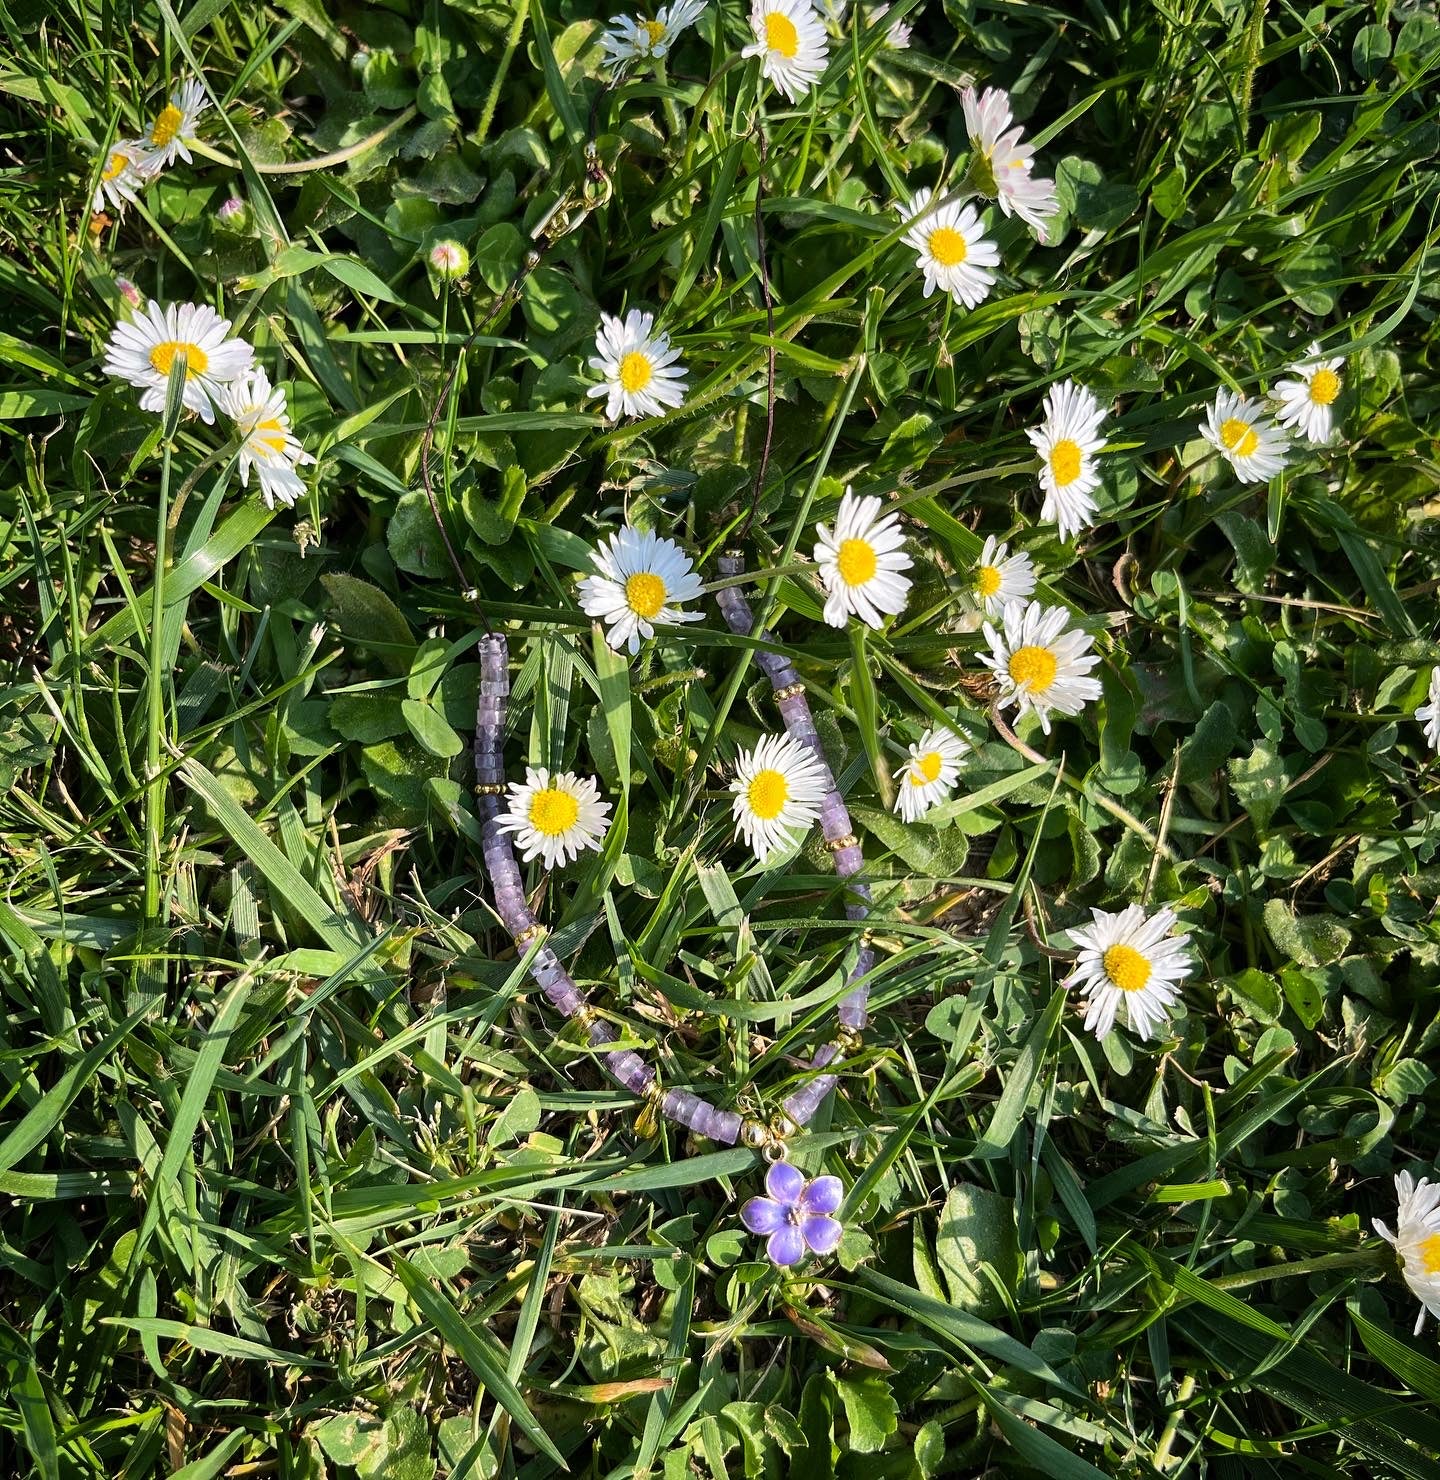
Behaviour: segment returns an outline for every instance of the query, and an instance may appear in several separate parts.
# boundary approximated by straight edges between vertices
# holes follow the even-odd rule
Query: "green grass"
[[[880,27],[837,45],[820,106],[791,108],[739,61],[744,13],[715,6],[662,73],[604,92],[585,3],[0,3],[0,292],[0,845],[0,1475],[424,1480],[452,1475],[721,1476],[1440,1476],[1440,1358],[1371,1216],[1394,1220],[1393,1173],[1434,1170],[1440,1109],[1440,825],[1434,759],[1412,717],[1440,651],[1437,21],[1426,5],[928,3],[906,54],[880,53]],[[420,493],[420,437],[462,344],[477,329],[437,442],[440,501],[468,574],[519,660],[509,763],[573,764],[626,804],[605,848],[541,886],[538,906],[580,981],[663,1071],[726,1104],[775,1103],[826,1020],[852,938],[822,849],[767,874],[733,843],[724,783],[735,749],[775,723],[758,669],[714,613],[625,666],[591,638],[572,578],[622,512],[680,538],[708,572],[742,520],[765,437],[768,352],[775,349],[775,432],[750,549],[810,696],[863,832],[882,954],[866,1051],[795,1156],[846,1178],[851,1230],[837,1260],[787,1283],[762,1264],[735,1214],[759,1183],[752,1155],[637,1132],[635,1108],[535,996],[487,905],[467,784],[477,633]],[[193,418],[170,435],[99,369],[121,275],[160,299],[214,302],[258,347],[319,464],[295,512],[265,510]],[[970,76],[1010,89],[1065,207],[1051,248],[991,212],[1006,270],[973,313],[924,300],[890,205],[966,150],[955,85]],[[1100,642],[1104,701],[1014,750],[987,721],[976,634],[955,599],[984,534],[1010,532]],[[1200,960],[1167,1040],[1093,1039],[1060,989],[1065,929],[1137,899],[1178,909]],[[1202,457],[1200,409],[1222,383],[1261,392],[1314,336],[1348,353],[1342,439],[1257,489]],[[826,627],[804,555],[842,485],[901,496],[918,562],[908,613],[864,642]],[[1043,525],[1025,431],[1062,375],[1115,404],[1100,525],[1066,546]],[[660,306],[692,373],[688,406],[661,422],[604,424],[583,389],[598,310]],[[196,64],[216,99],[194,166],[169,171],[116,226],[86,230],[97,148],[134,130]],[[978,747],[941,825],[902,829],[884,810],[905,745],[937,714],[956,716]],[[443,235],[471,248],[468,284],[444,292],[422,256]],[[759,211],[774,307],[769,335],[756,248]],[[250,204],[239,227],[215,216],[232,192]],[[557,203],[534,271],[523,254]]]

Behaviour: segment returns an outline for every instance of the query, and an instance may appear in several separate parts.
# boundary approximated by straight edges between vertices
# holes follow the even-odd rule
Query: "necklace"
[[[663,1086],[654,1067],[636,1050],[606,1047],[619,1039],[618,1030],[596,1013],[544,936],[548,933],[529,908],[519,864],[509,835],[499,824],[504,782],[503,738],[508,715],[509,649],[504,633],[488,633],[480,639],[480,681],[475,728],[475,788],[482,835],[482,853],[497,915],[526,960],[529,973],[553,1008],[581,1027],[612,1077],[625,1089],[647,1101],[660,1116],[723,1145],[743,1144],[767,1160],[766,1196],[751,1199],[741,1211],[746,1227],[768,1237],[767,1252],[775,1263],[789,1266],[809,1252],[828,1253],[838,1244],[842,1227],[831,1215],[839,1209],[842,1188],[838,1177],[824,1176],[809,1180],[787,1161],[787,1144],[811,1121],[838,1081],[837,1064],[860,1051],[867,1022],[868,978],[876,957],[867,932],[863,936],[838,1009],[835,1037],[815,1050],[808,1064],[811,1076],[766,1120],[723,1109],[691,1091]],[[838,875],[849,882],[845,916],[856,923],[869,917],[870,890],[861,877],[864,855],[824,753],[802,683],[791,660],[780,652],[761,648],[756,657],[769,682],[788,735],[811,753],[823,771],[825,790],[819,821]],[[717,592],[717,604],[732,633],[750,637],[756,621],[738,586],[729,585]],[[719,557],[720,574],[730,579],[744,574],[744,555],[732,550]]]

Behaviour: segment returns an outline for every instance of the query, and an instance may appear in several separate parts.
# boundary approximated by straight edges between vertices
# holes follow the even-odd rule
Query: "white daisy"
[[[91,201],[91,210],[98,213],[107,205],[118,211],[137,201],[138,193],[155,175],[154,155],[144,141],[133,139],[117,140],[111,147]]]
[[[1334,429],[1333,406],[1344,386],[1339,372],[1344,362],[1341,357],[1321,358],[1318,342],[1309,345],[1308,358],[1295,366],[1293,372],[1299,379],[1282,379],[1276,383],[1272,396],[1279,404],[1277,419],[1282,426],[1296,426],[1312,443],[1323,444],[1329,442]]]
[[[588,388],[588,396],[607,396],[606,414],[612,421],[624,416],[663,416],[666,408],[682,406],[686,389],[686,370],[675,362],[681,357],[664,332],[652,334],[655,315],[631,309],[623,320],[603,313],[596,341],[597,354],[589,359],[589,366],[604,377],[602,384]]]
[[[1415,719],[1423,725],[1426,738],[1432,748],[1440,753],[1440,665],[1432,669],[1428,689],[1428,703],[1419,706],[1415,712]]]
[[[1013,602],[1003,609],[1000,631],[987,622],[982,630],[992,652],[979,654],[981,661],[995,673],[1000,685],[999,707],[1018,706],[1018,716],[1032,709],[1046,734],[1050,732],[1050,712],[1068,717],[1079,713],[1087,702],[1100,698],[1101,682],[1086,675],[1101,659],[1089,650],[1092,640],[1088,633],[1068,628],[1069,613],[1064,609],[1032,602]]]
[[[813,555],[827,594],[823,617],[830,626],[843,627],[852,613],[874,629],[882,626],[886,615],[896,615],[905,608],[911,581],[900,573],[914,564],[903,548],[905,536],[896,513],[881,515],[882,499],[875,497],[858,498],[847,488],[840,503],[833,529],[822,523],[816,526],[817,540]]]
[[[254,349],[244,340],[227,337],[231,321],[222,318],[208,305],[187,303],[162,306],[153,300],[128,322],[118,322],[107,344],[103,371],[142,389],[140,409],[163,413],[171,365],[178,355],[184,358],[186,373],[182,403],[209,425],[214,419],[213,404],[223,388],[249,370]]]
[[[1242,482],[1268,481],[1282,470],[1285,460],[1286,436],[1262,408],[1241,395],[1221,389],[1206,414],[1206,419],[1200,428],[1201,435],[1222,453]]]
[[[1440,1319],[1440,1186],[1422,1177],[1417,1184],[1408,1171],[1395,1175],[1394,1183],[1397,1200],[1397,1230],[1393,1235],[1385,1223],[1378,1219],[1372,1220],[1376,1232],[1396,1249],[1406,1283],[1422,1306],[1414,1328],[1414,1335],[1421,1335],[1427,1313]]]
[[[1025,551],[1009,556],[1008,545],[990,536],[986,540],[974,573],[974,594],[982,609],[988,616],[997,616],[1010,602],[1029,599],[1035,588],[1036,577],[1031,557]]]
[[[665,57],[681,34],[693,24],[705,10],[708,0],[677,0],[676,4],[662,6],[653,21],[639,16],[620,16],[611,21],[601,39],[607,65],[617,74],[631,61]]]
[[[257,473],[259,488],[267,507],[273,508],[277,502],[290,506],[306,490],[297,468],[316,462],[291,432],[285,392],[271,386],[264,368],[257,367],[222,390],[217,402],[221,410],[234,421],[240,438],[239,465],[242,485],[248,488],[251,469]]]
[[[886,31],[883,44],[886,49],[896,50],[909,49],[913,29],[903,20],[898,19],[891,23]],[[877,7],[865,10],[866,25],[873,26],[881,22],[892,8],[889,4],[883,4]]]
[[[527,766],[525,783],[511,783],[507,791],[509,809],[495,819],[500,830],[515,833],[525,863],[540,855],[549,870],[572,861],[582,850],[597,849],[607,829],[612,805],[600,799],[596,783],[592,778]]]
[[[1004,214],[1018,216],[1033,228],[1040,243],[1047,242],[1047,224],[1059,209],[1054,181],[1033,175],[1033,147],[1019,142],[1024,131],[1019,125],[1011,129],[1012,115],[1007,92],[990,87],[977,97],[973,87],[962,91],[962,104],[968,136],[977,154],[970,171],[970,182],[986,196],[997,199]]]
[[[959,775],[959,763],[971,748],[965,741],[951,731],[931,728],[909,747],[910,758],[899,777],[895,809],[907,823],[913,823],[932,806],[948,798]]]
[[[1179,985],[1194,968],[1184,950],[1189,938],[1188,933],[1171,934],[1177,920],[1173,910],[1164,907],[1147,920],[1143,907],[1137,903],[1116,914],[1091,909],[1093,924],[1068,932],[1080,948],[1074,970],[1064,985],[1080,984],[1087,1001],[1084,1025],[1102,1039],[1110,1033],[1122,1003],[1129,1027],[1143,1039],[1154,1038],[1179,994]]]
[[[157,171],[172,164],[177,157],[191,163],[192,157],[187,146],[195,135],[198,120],[209,104],[199,80],[190,79],[174,92],[155,120],[149,136],[149,144],[154,153],[154,164]]]
[[[641,642],[654,636],[654,624],[701,621],[702,613],[679,611],[679,603],[698,599],[704,589],[688,555],[674,541],[627,525],[612,535],[591,557],[599,575],[587,576],[579,582],[580,605],[587,615],[607,623],[606,640],[613,649],[638,653]]]
[[[1092,496],[1101,483],[1093,458],[1105,442],[1098,429],[1108,413],[1091,392],[1068,380],[1050,389],[1045,398],[1045,419],[1039,429],[1027,429],[1026,434],[1042,460],[1040,480],[1046,496],[1040,516],[1043,521],[1056,523],[1061,540],[1069,539],[1092,522],[1097,506]]]
[[[751,751],[741,753],[737,761],[737,774],[730,788],[734,795],[732,810],[736,825],[761,862],[792,841],[791,829],[808,830],[817,817],[828,786],[827,772],[810,748],[787,734],[763,737]]]
[[[983,225],[973,205],[957,203],[934,205],[934,192],[922,188],[901,211],[902,220],[913,224],[902,240],[916,251],[925,282],[924,297],[928,297],[939,287],[966,308],[974,308],[989,295],[1000,259],[996,245],[984,235]]]
[[[762,74],[793,103],[809,91],[826,67],[828,43],[820,14],[808,0],[754,0],[751,12],[751,25],[756,40],[741,51],[743,57],[760,56]]]

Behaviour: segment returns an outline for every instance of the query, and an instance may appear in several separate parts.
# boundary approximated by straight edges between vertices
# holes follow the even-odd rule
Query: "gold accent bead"
[[[782,1142],[800,1134],[802,1128],[796,1120],[784,1111],[777,1111],[771,1116],[769,1128],[773,1136]]]
[[[724,552],[726,558],[737,559],[743,560],[745,557],[745,551],[741,549],[734,549],[732,548]]]
[[[741,1133],[741,1138],[746,1147],[753,1150],[759,1150],[767,1144],[770,1134],[769,1129],[762,1121],[747,1119],[742,1122]]]
[[[514,942],[517,947],[522,947],[537,939],[546,933],[546,928],[538,922],[534,922],[514,936]]]
[[[662,1105],[667,1092],[657,1074],[649,1082],[643,1092],[644,1099],[658,1108]]]
[[[598,1019],[598,1013],[587,1003],[582,1003],[570,1017],[570,1021],[580,1025],[588,1030]]]
[[[845,849],[858,846],[858,838],[852,833],[848,833],[840,837],[832,840],[827,840],[825,845],[827,849],[833,853],[837,853]]]
[[[805,692],[804,682],[798,681],[778,688],[774,692],[774,697],[777,702],[782,702],[801,695]]]
[[[836,1029],[834,1041],[840,1049],[842,1055],[846,1057],[852,1057],[859,1053],[864,1046],[863,1035],[857,1030],[845,1024]]]
[[[506,789],[505,783],[477,783],[474,788],[475,794],[480,796],[491,795],[502,795]]]

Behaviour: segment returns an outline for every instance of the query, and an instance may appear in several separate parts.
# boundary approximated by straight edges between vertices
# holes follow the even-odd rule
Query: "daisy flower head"
[[[1394,1234],[1379,1218],[1372,1221],[1376,1232],[1394,1247],[1400,1260],[1405,1281],[1422,1306],[1413,1331],[1418,1336],[1422,1331],[1427,1313],[1440,1319],[1440,1186],[1423,1177],[1417,1183],[1408,1171],[1395,1175],[1394,1183],[1397,1200],[1397,1228]]]
[[[230,321],[222,318],[208,305],[187,303],[164,306],[152,300],[129,321],[117,323],[107,344],[103,368],[106,373],[142,389],[139,406],[147,412],[163,413],[172,364],[180,357],[185,365],[183,404],[208,424],[214,423],[214,404],[225,387],[250,369],[254,349],[243,339],[229,337]]]
[[[696,600],[702,593],[702,584],[684,550],[672,540],[626,525],[603,542],[591,557],[598,574],[587,576],[579,582],[580,605],[587,615],[607,624],[606,640],[613,649],[637,653],[642,641],[654,636],[654,622],[672,623],[701,621],[702,613],[679,611],[680,603]]]
[[[549,870],[574,860],[582,850],[597,849],[608,827],[611,804],[600,799],[597,784],[592,778],[527,766],[525,783],[510,783],[507,794],[509,809],[496,817],[498,828],[516,835],[525,863],[540,855]]]
[[[1090,391],[1069,380],[1049,389],[1044,402],[1045,418],[1039,429],[1027,429],[1026,434],[1042,461],[1040,480],[1045,496],[1040,519],[1057,524],[1060,539],[1067,540],[1092,523],[1097,506],[1092,495],[1101,483],[1094,457],[1105,442],[1098,429],[1108,413]]]
[[[825,68],[828,48],[825,30],[820,14],[808,0],[754,0],[750,19],[755,41],[741,51],[743,57],[760,56],[762,74],[793,103],[810,91]]]
[[[1282,470],[1285,462],[1286,435],[1260,406],[1240,394],[1221,389],[1206,414],[1206,419],[1200,427],[1201,435],[1222,453],[1242,482],[1267,482]]]
[[[1282,426],[1295,426],[1311,443],[1322,444],[1330,441],[1334,428],[1333,407],[1344,386],[1339,372],[1344,362],[1340,357],[1322,358],[1319,343],[1311,343],[1306,359],[1295,366],[1292,372],[1294,379],[1282,379],[1274,386],[1273,397],[1279,404],[1277,419]]]
[[[118,212],[137,201],[138,193],[155,175],[154,155],[143,140],[129,139],[116,141],[109,150],[91,201],[91,211],[98,213],[107,206]]]
[[[1004,608],[999,629],[986,622],[982,631],[992,651],[979,657],[1000,682],[999,707],[1018,706],[1018,716],[1033,710],[1046,734],[1050,732],[1050,715],[1073,716],[1101,695],[1101,682],[1086,675],[1101,659],[1090,650],[1092,640],[1088,633],[1068,627],[1069,615],[1065,609],[1033,602],[1012,602]]]
[[[588,388],[588,396],[607,396],[606,414],[612,422],[623,416],[664,416],[667,407],[682,406],[686,389],[686,370],[678,362],[680,355],[665,332],[654,333],[654,315],[631,309],[623,319],[602,313],[596,340],[596,355],[589,359],[590,367],[603,377],[601,384]]]
[[[170,165],[178,158],[193,162],[187,144],[194,139],[198,120],[209,104],[199,80],[190,79],[174,92],[156,118],[148,137],[148,143],[153,153],[154,167],[157,171]]]
[[[239,464],[242,485],[248,488],[252,468],[257,475],[259,489],[267,507],[274,508],[277,502],[289,506],[306,490],[297,468],[316,462],[292,433],[285,392],[280,388],[271,386],[264,368],[256,367],[223,389],[218,400],[219,408],[233,420],[240,439]]]
[[[922,189],[901,210],[902,220],[911,225],[903,240],[917,252],[918,265],[924,276],[926,299],[938,288],[948,292],[954,300],[969,309],[978,306],[990,293],[1000,259],[996,245],[984,235],[983,225],[973,205],[954,203],[936,205],[933,191]]]
[[[996,617],[1010,602],[1027,600],[1035,590],[1036,578],[1033,563],[1028,553],[1020,552],[1012,556],[1008,552],[1008,544],[989,536],[986,540],[973,576],[973,589],[976,600],[987,615]]]
[[[908,49],[911,43],[912,27],[902,20],[897,19],[886,29],[883,45],[885,49],[894,50]],[[879,24],[891,10],[890,4],[883,4],[865,12],[866,25],[873,26]]]
[[[631,61],[664,58],[683,32],[696,22],[705,9],[709,0],[676,0],[675,4],[662,6],[653,21],[640,16],[621,16],[612,21],[601,38],[606,64],[617,74]]]
[[[899,614],[905,607],[911,580],[900,573],[914,564],[903,548],[905,536],[897,513],[881,514],[883,500],[873,496],[857,498],[848,487],[842,497],[833,529],[822,522],[816,526],[817,541],[813,556],[827,594],[823,619],[832,627],[843,627],[852,613],[876,630],[882,626],[886,616]]]
[[[1189,940],[1188,933],[1173,934],[1177,916],[1167,906],[1147,919],[1143,906],[1135,904],[1116,914],[1092,909],[1092,924],[1069,931],[1080,949],[1075,968],[1065,985],[1079,984],[1087,1001],[1084,1025],[1102,1039],[1109,1035],[1122,1005],[1129,1028],[1143,1039],[1154,1039],[1179,994],[1179,985],[1194,968],[1184,950]]]
[[[908,823],[913,823],[925,812],[938,803],[947,800],[959,775],[960,762],[970,749],[967,743],[951,731],[933,728],[926,731],[917,742],[909,747],[910,758],[900,773],[894,810]]]
[[[961,98],[967,132],[976,155],[970,171],[970,182],[986,196],[997,200],[1004,214],[1017,216],[1033,228],[1042,245],[1048,240],[1048,222],[1059,209],[1054,181],[1033,175],[1033,147],[1020,142],[1024,131],[1020,126],[1011,127],[1012,117],[1009,96],[1003,89],[988,88],[978,96],[972,87],[964,88]]]
[[[736,776],[729,787],[734,794],[732,811],[736,826],[762,863],[773,853],[791,842],[794,830],[807,830],[815,821],[830,783],[826,768],[808,747],[788,735],[763,737],[754,748],[739,755]]]
[[[1428,691],[1428,702],[1418,707],[1415,713],[1415,719],[1423,725],[1425,736],[1432,749],[1440,753],[1440,664],[1431,670]]]

